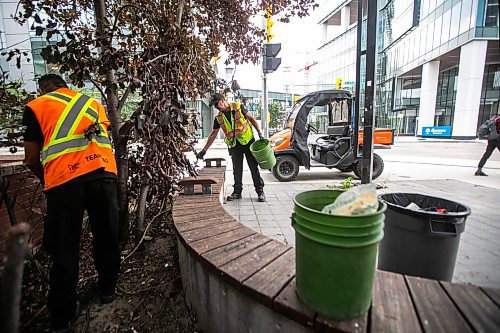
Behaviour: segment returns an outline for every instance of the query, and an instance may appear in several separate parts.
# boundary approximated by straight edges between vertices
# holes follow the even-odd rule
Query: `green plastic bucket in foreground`
[[[264,139],[262,140],[258,140],[251,144],[250,149],[251,153],[255,158],[259,165],[263,169],[272,169],[276,163],[276,159],[272,148],[268,139]]]
[[[326,205],[333,202],[338,195],[343,192],[332,190],[317,190],[300,193],[294,199],[295,204],[292,225],[296,232],[296,275],[297,293],[304,302],[319,313],[335,320],[349,320],[363,315],[370,306],[378,244],[383,237],[383,222],[386,205],[381,203],[380,207],[376,213],[360,217],[356,216],[352,217],[330,215],[321,213],[321,209]]]

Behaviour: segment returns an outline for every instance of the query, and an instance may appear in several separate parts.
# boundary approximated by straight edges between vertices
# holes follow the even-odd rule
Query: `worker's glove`
[[[199,159],[203,159],[204,155],[205,157],[206,151],[204,150],[202,150],[196,154],[196,158]]]
[[[264,136],[263,136],[262,132],[259,131],[258,133],[259,137],[260,140],[264,140]]]

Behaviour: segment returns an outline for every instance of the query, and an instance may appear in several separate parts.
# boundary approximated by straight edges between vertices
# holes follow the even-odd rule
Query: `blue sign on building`
[[[451,137],[451,126],[435,126],[431,127],[423,127],[422,130],[422,137]]]

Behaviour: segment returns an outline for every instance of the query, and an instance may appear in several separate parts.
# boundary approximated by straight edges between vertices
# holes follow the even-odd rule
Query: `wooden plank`
[[[192,249],[199,254],[202,254],[212,250],[223,246],[251,235],[256,232],[246,227],[244,227],[232,231],[201,240],[190,244]]]
[[[217,182],[214,178],[210,177],[207,177],[200,176],[196,177],[192,177],[181,179],[178,184],[181,186],[191,185],[200,184],[216,184]]]
[[[204,220],[200,220],[194,219],[190,222],[186,223],[180,223],[175,225],[179,233],[183,234],[190,231],[210,227],[216,226],[217,225],[237,222],[233,217],[229,216],[223,216],[225,217],[220,217]]]
[[[206,164],[206,168],[208,168],[212,167],[212,164],[215,164],[214,167],[222,167],[222,162],[226,159],[218,157],[220,158],[208,158],[204,160]],[[212,163],[213,162],[215,163]]]
[[[222,215],[223,211],[220,210],[223,209],[220,205],[215,205],[213,206],[205,208],[201,213],[199,210],[190,210],[186,211],[182,210],[179,210],[179,212],[176,210],[173,211],[173,216],[174,220],[179,217],[185,217],[193,215],[200,215],[200,217],[203,215],[208,215],[212,214],[215,215],[217,214]]]
[[[212,167],[204,168],[199,171],[199,174],[213,174],[224,175],[226,170],[225,166],[221,167]]]
[[[225,172],[226,167],[224,166],[219,167],[215,166],[210,166],[212,167],[205,167],[197,172],[200,174],[211,173],[215,173],[224,174]]]
[[[500,308],[485,294],[476,286],[459,284],[454,284],[447,282],[441,282],[442,285],[452,300],[475,330],[479,332],[500,332]]]
[[[204,161],[224,161],[227,159],[220,157],[213,157],[209,158],[205,158]]]
[[[235,222],[231,222],[214,225],[209,225],[203,228],[199,228],[191,231],[182,232],[182,236],[186,242],[192,242],[224,233],[233,230],[244,227],[241,223],[233,221]]]
[[[359,318],[348,321],[338,321],[327,318],[321,315],[318,315],[315,321],[315,327],[317,332],[323,332],[356,333],[366,332],[367,330],[368,314],[366,313]],[[377,332],[376,330],[372,332]]]
[[[373,292],[371,314],[371,330],[374,332],[392,332],[396,333],[405,332],[422,332],[417,315],[413,306],[409,292],[403,275],[384,271],[377,271],[376,273]]]
[[[201,169],[198,173],[201,174],[217,174],[224,175],[225,173],[225,166],[221,166],[223,167],[210,167]]]
[[[195,224],[207,221],[223,221],[227,222],[236,219],[227,213],[220,214],[219,213],[215,214],[210,214],[182,216],[175,219],[173,224],[180,229],[178,230],[186,230],[185,228],[181,228],[181,224],[182,225],[186,223],[191,224]]]
[[[198,195],[192,196],[181,194],[175,198],[174,206],[174,210],[181,207],[186,204],[194,204],[208,202],[216,202],[220,203],[220,199],[218,194],[202,195]]]
[[[217,205],[219,205],[222,210],[223,208],[219,201],[213,201],[211,202],[193,203],[189,203],[178,205],[178,207],[174,208],[172,212],[176,216],[180,216],[186,211],[191,210],[195,210],[203,212],[205,208],[209,207],[213,207]]]
[[[295,251],[290,247],[288,250],[276,259],[256,273],[244,282],[243,286],[246,290],[249,293],[263,303],[271,307],[273,300],[295,275]]]
[[[274,300],[273,304],[273,308],[278,312],[291,319],[305,326],[310,327],[314,325],[315,316],[315,312],[310,308],[303,303],[298,297],[296,293],[296,288],[295,277],[290,282],[278,295]]]
[[[480,289],[484,290],[482,291],[487,294],[497,306],[500,306],[500,289],[488,288],[485,287]]]
[[[291,248],[289,246],[277,241],[273,240],[240,257],[218,268],[224,273],[229,276],[236,287],[238,287],[245,280],[260,270],[285,252]]]
[[[190,215],[185,213],[190,213],[194,211],[200,213],[202,213],[207,209],[217,206],[221,209],[223,209],[223,208],[219,202],[201,202],[203,203],[192,204],[194,203],[187,204],[183,204],[173,210],[174,218],[177,216]]]
[[[419,319],[424,331],[429,332],[462,332],[473,332],[467,323],[441,286],[438,281],[420,278],[416,277],[406,276],[407,282],[418,313]]]
[[[271,239],[261,234],[258,233],[231,243],[208,252],[203,254],[202,257],[211,263],[216,267],[219,267],[249,252],[256,248],[261,246],[271,241]]]

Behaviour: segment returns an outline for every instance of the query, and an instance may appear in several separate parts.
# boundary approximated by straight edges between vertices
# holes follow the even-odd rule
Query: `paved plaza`
[[[466,223],[466,228],[461,237],[453,281],[491,287],[500,287],[500,210],[497,208],[500,196],[500,154],[495,152],[484,170],[490,177],[473,177],[475,166],[485,146],[484,142],[434,143],[436,152],[418,150],[433,143],[418,142],[414,139],[402,139],[398,147],[398,141],[393,149],[381,152],[386,165],[384,174],[375,182],[386,187],[378,192],[415,192],[450,199],[467,205],[473,210]],[[277,182],[269,171],[262,171],[262,176],[266,184],[265,191],[267,198],[267,203],[259,203],[251,181],[249,169],[245,168],[243,198],[237,201],[225,203],[225,210],[247,226],[265,235],[294,246],[295,236],[291,223],[294,196],[300,192],[315,189],[323,189],[353,175],[323,168],[308,171],[302,168],[296,181],[287,183]],[[206,157],[223,157],[227,158],[226,181],[226,194],[232,193],[232,167],[226,148],[220,143],[215,143]],[[458,157],[446,157],[448,152],[455,150]]]

